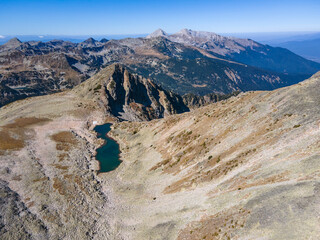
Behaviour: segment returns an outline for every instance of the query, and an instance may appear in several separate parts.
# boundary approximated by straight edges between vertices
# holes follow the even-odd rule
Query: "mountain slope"
[[[147,123],[118,123],[114,127],[111,135],[121,143],[125,163],[113,176],[117,176],[122,183],[116,191],[122,198],[120,205],[131,206],[130,211],[121,211],[124,222],[124,231],[134,239],[140,239],[147,235],[156,239],[294,239],[308,238],[315,239],[320,238],[318,211],[319,207],[320,171],[320,137],[319,118],[320,114],[319,101],[320,73],[312,78],[297,85],[271,92],[257,92],[245,93],[233,98],[186,113]],[[139,179],[132,179],[132,173],[139,175]],[[126,188],[133,189],[128,193],[122,192]],[[137,231],[128,230],[132,225]],[[144,201],[137,196],[146,196]],[[145,183],[143,188],[138,184]]]
[[[320,38],[316,39],[300,41],[294,41],[286,42],[278,44],[276,45],[278,46],[289,49],[289,50],[306,58],[317,62],[320,62]]]
[[[0,102],[0,106],[1,106],[14,101],[17,100],[17,96],[20,94],[15,90],[10,88],[0,82],[0,97],[1,95]],[[21,97],[24,98],[24,97],[25,96]]]
[[[249,39],[241,39],[230,37],[224,37],[214,33],[199,31],[193,31],[189,29],[183,29],[179,32],[166,37],[172,41],[173,41],[198,47],[206,50],[209,52],[220,55],[232,60],[260,68],[278,72],[293,74],[313,74],[320,70],[320,64],[303,58],[283,48],[276,48],[266,45],[261,44]]]
[[[249,92],[188,112],[146,122],[124,122],[114,123],[110,134],[120,145],[122,163],[115,171],[98,174],[99,165],[94,157],[96,148],[102,144],[92,130],[95,124],[102,124],[106,119],[105,108],[99,106],[97,96],[80,88],[56,94],[31,98],[9,104],[0,109],[0,185],[1,199],[0,212],[1,236],[5,239],[42,239],[46,238],[93,239],[245,239],[318,239],[320,235],[319,225],[320,181],[320,112],[319,97],[320,73],[310,79],[296,85],[269,92]],[[130,85],[134,88],[145,81],[132,75]],[[120,66],[114,66],[121,76],[128,75]]]
[[[113,172],[98,174],[99,165],[94,157],[95,151],[102,144],[92,130],[95,124],[103,124],[107,118],[103,108],[99,106],[95,97],[88,92],[88,98],[72,90],[56,94],[31,98],[9,104],[0,109],[0,183],[1,201],[0,212],[1,236],[5,239],[65,239],[178,239],[316,239],[320,237],[319,222],[320,156],[319,99],[320,73],[310,79],[296,85],[270,92],[249,92],[188,112],[146,122],[126,122],[114,123],[110,135],[120,144],[122,164]]]
[[[132,69],[143,76],[152,78],[159,84],[160,84],[165,88],[175,91],[180,94],[193,93],[203,95],[213,92],[218,93],[230,93],[234,91],[266,90],[270,90],[289,85],[299,82],[304,76],[295,76],[295,77],[268,71],[240,64],[217,59],[213,59],[208,57],[204,57],[200,58],[190,58],[186,59],[172,58],[147,62],[142,64],[138,62],[128,65]]]

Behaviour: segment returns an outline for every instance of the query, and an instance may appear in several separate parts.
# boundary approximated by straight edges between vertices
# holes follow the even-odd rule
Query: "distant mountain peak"
[[[185,28],[183,29],[182,29],[178,32],[175,34],[186,35],[191,35],[193,31],[190,29]]]
[[[186,28],[181,30],[175,34],[173,35],[182,36],[192,37],[203,38],[211,39],[214,38],[219,37],[221,36],[213,32],[199,31],[195,31],[190,29],[186,29]]]
[[[91,37],[87,39],[83,42],[88,43],[94,43],[97,41],[93,38]]]
[[[4,44],[5,46],[16,47],[20,46],[22,43],[19,39],[15,37],[15,38],[10,39],[7,43]]]
[[[160,29],[158,29],[146,37],[147,38],[151,38],[163,36],[161,37],[167,37],[168,35],[166,32],[159,28]]]
[[[79,44],[81,47],[95,47],[99,41],[95,40],[95,39],[91,37],[87,39]]]
[[[108,39],[104,38],[100,40],[101,43],[105,43],[109,41]]]
[[[11,39],[7,42],[13,43],[16,42],[17,43],[21,43],[21,41],[17,38],[16,37]]]

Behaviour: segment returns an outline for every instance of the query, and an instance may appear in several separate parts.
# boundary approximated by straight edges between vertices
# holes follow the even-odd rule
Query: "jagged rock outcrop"
[[[203,106],[223,100],[230,98],[230,97],[238,95],[240,92],[241,91],[236,91],[230,94],[217,94],[213,93],[202,96],[196,95],[191,93],[183,95],[183,100],[186,105],[191,109],[197,108]]]
[[[0,82],[0,107],[6,104],[14,101],[17,100],[17,96],[20,95],[18,91],[15,90],[8,87]]]
[[[136,121],[147,120],[164,117],[164,116],[188,111],[189,109],[185,104],[181,96],[169,91],[163,89],[149,79],[144,78],[136,74],[133,74],[123,66],[119,64],[114,64],[104,69],[103,69],[97,74],[77,87],[72,91],[76,92],[79,96],[86,98],[94,98],[105,109],[106,113],[124,120]]]

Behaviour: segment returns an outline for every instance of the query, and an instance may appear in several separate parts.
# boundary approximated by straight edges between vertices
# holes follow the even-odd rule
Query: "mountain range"
[[[117,40],[110,40],[104,39],[100,41],[90,38],[80,43],[75,43],[59,40],[54,40],[47,42],[34,41],[22,42],[17,39],[12,39],[5,44],[0,46],[0,83],[3,94],[0,100],[0,107],[12,101],[26,97],[46,94],[72,88],[94,75],[104,68],[114,63],[121,63],[132,72],[152,81],[168,91],[173,91],[181,96],[190,93],[203,96],[210,93],[221,94],[229,94],[236,91],[270,90],[296,83],[308,77],[320,69],[320,64],[305,59],[283,48],[275,48],[255,42],[249,39],[241,39],[221,36],[213,33],[195,31],[184,29],[177,33],[169,35],[162,30],[158,30],[145,38],[129,38]]]

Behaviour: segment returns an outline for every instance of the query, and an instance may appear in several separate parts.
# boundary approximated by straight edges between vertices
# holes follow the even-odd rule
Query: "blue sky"
[[[0,35],[41,35],[45,34],[82,35],[123,34],[134,34],[149,33],[160,27],[171,34],[184,28],[222,33],[251,32],[275,32],[298,31],[320,31],[320,0],[210,0],[155,0],[151,1],[141,0],[106,1],[98,0],[49,0],[0,0]]]

